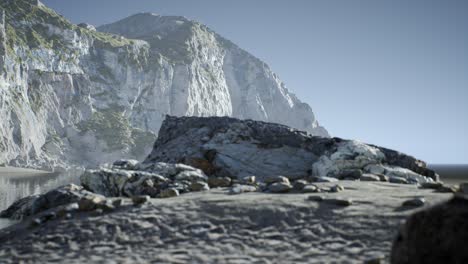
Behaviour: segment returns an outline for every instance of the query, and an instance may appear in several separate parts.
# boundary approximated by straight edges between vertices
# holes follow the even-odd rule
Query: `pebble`
[[[257,191],[257,188],[255,186],[247,185],[242,185],[239,184],[232,186],[229,192],[231,194],[239,194],[247,192],[253,192]]]
[[[284,183],[290,185],[290,182],[288,178],[283,176],[266,176],[263,181],[268,184],[277,183]]]
[[[201,191],[205,191],[210,189],[208,184],[205,182],[199,181],[195,181],[197,182],[192,182],[190,185],[190,190],[196,192]]]
[[[320,202],[324,200],[324,197],[322,196],[310,196],[307,198],[309,201],[313,201]]]
[[[348,206],[352,205],[353,202],[352,199],[344,198],[336,198],[334,199],[330,199],[324,200],[328,203],[329,203],[340,206]]]
[[[212,177],[208,178],[208,183],[211,188],[223,187],[227,187],[231,186],[232,181],[231,178],[227,177]]]
[[[179,191],[177,189],[173,188],[169,188],[162,190],[160,193],[160,198],[167,198],[179,196]]]
[[[380,177],[378,175],[372,174],[363,174],[360,178],[361,181],[380,181]]]
[[[131,199],[134,205],[138,205],[146,203],[150,201],[151,200],[150,196],[146,195],[138,195],[140,196],[135,196],[131,197]]]
[[[305,186],[301,191],[304,193],[313,193],[320,192],[320,190],[317,186],[312,184],[309,184]]]
[[[272,184],[271,183],[268,187],[268,190],[273,193],[284,193],[289,191],[293,188],[292,187],[289,183],[280,182],[276,182]]]
[[[314,177],[313,180],[315,182],[336,182],[339,180],[337,179],[332,177],[328,177],[322,176],[320,177]]]
[[[442,187],[443,185],[443,183],[441,182],[424,182],[420,184],[421,186],[421,188],[426,189],[438,189]]]
[[[390,177],[389,180],[390,183],[404,184],[408,184],[408,180],[404,178],[400,177]]]
[[[340,192],[345,190],[345,188],[341,185],[335,185],[334,187],[333,185],[330,189],[330,192]]]
[[[304,180],[297,180],[295,181],[294,181],[293,185],[293,189],[297,191],[299,191],[303,190],[306,185],[307,187],[308,182]]]
[[[244,177],[241,179],[241,183],[246,184],[254,185],[256,182],[256,176],[247,176],[245,177]]]
[[[407,200],[401,205],[405,206],[416,207],[420,207],[424,205],[426,201],[425,200],[424,198],[417,198],[413,199]]]

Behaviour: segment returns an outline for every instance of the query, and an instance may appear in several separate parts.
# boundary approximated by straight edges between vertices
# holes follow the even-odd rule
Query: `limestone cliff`
[[[63,167],[71,164],[91,166],[124,157],[141,159],[149,153],[165,115],[187,116],[229,116],[281,123],[318,135],[328,136],[326,130],[319,126],[310,107],[296,98],[264,63],[199,23],[180,17],[165,17],[147,13],[135,15],[110,25],[95,28],[87,24],[74,25],[63,17],[36,0],[0,1],[0,128],[0,162],[12,165],[51,168]]]

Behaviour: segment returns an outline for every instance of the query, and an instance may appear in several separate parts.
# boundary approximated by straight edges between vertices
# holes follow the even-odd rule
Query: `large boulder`
[[[226,117],[177,117],[167,116],[160,129],[158,138],[151,153],[142,164],[153,164],[158,162],[183,163],[202,169],[206,174],[221,177],[241,178],[255,174],[261,182],[265,177],[273,175],[283,175],[293,180],[309,177],[328,177],[341,178],[348,174],[354,175],[356,171],[375,174],[381,174],[393,177],[405,178],[407,182],[413,183],[437,180],[437,175],[425,167],[425,163],[405,154],[356,141],[312,136],[304,132],[282,125],[250,120],[242,120]]]
[[[438,263],[468,263],[468,252],[466,249],[466,244],[468,236],[468,200],[467,196],[457,195],[447,202],[425,210],[416,213],[409,217],[404,225],[399,232],[398,236],[394,242],[391,257],[391,263],[397,264]]]

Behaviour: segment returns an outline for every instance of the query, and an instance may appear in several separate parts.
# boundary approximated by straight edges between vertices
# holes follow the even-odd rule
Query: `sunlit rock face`
[[[143,163],[150,164],[157,162],[167,162],[172,163],[181,162],[202,169],[206,174],[218,177],[228,177],[240,179],[253,174],[261,181],[266,177],[278,175],[283,175],[291,180],[304,179],[331,178],[359,180],[374,174],[378,180],[405,183],[423,183],[437,180],[437,175],[426,167],[425,163],[403,153],[351,140],[345,140],[338,138],[317,137],[284,125],[250,120],[242,120],[226,117],[175,117],[167,116],[159,132],[159,136],[151,153]]]
[[[144,158],[149,152],[166,113],[177,116],[230,116],[281,123],[306,131],[315,135],[328,136],[326,130],[319,126],[310,107],[296,98],[270,69],[267,65],[201,24],[182,17],[165,17],[152,14],[139,14],[109,25],[96,28],[87,24],[74,25],[37,1],[15,1],[9,0],[0,2],[0,134],[0,163],[22,166],[57,168],[73,164],[91,166],[120,158]]]

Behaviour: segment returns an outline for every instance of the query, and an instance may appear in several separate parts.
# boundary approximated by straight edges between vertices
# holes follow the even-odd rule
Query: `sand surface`
[[[227,195],[227,189],[214,189],[206,192],[192,193],[169,199],[152,199],[150,203],[140,206],[126,205],[111,213],[82,213],[69,219],[54,220],[37,227],[27,227],[27,222],[0,231],[0,259],[5,263],[34,263],[41,262],[82,263],[327,263],[331,261],[355,263],[361,263],[365,260],[382,257],[388,259],[393,239],[402,220],[417,209],[401,208],[402,202],[410,198],[425,197],[428,206],[449,199],[451,194],[419,189],[413,185],[403,185],[386,183],[341,181],[346,190],[336,193],[306,194],[281,194],[247,193],[236,195]],[[354,201],[352,205],[345,207],[335,205],[326,200],[341,197],[350,198]],[[309,200],[309,196],[323,196],[326,201],[318,202]],[[334,184],[324,183],[320,186],[329,186]]]

